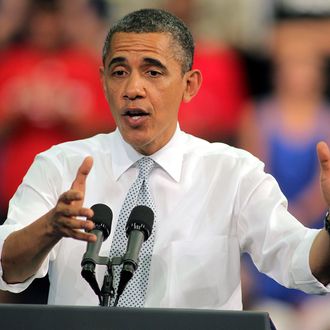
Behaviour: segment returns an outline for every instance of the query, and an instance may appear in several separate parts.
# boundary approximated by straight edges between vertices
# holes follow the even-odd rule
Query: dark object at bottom
[[[195,330],[244,330],[268,330],[275,329],[271,326],[268,314],[260,312],[226,311],[206,310],[178,309],[132,308],[113,308],[78,306],[27,305],[7,304],[0,304],[1,329],[22,330],[42,330],[46,329],[53,330],[122,330],[150,330],[174,330],[178,329]]]

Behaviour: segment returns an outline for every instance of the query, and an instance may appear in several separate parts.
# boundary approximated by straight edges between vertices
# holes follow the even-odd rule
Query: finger
[[[72,233],[71,237],[80,241],[91,242],[96,242],[97,238],[96,235],[77,230],[73,230]]]
[[[97,238],[95,234],[85,232],[80,230],[73,229],[65,229],[63,232],[63,236],[65,237],[69,237],[74,239],[89,242],[94,242],[98,239]]]
[[[62,216],[60,216],[54,221],[53,226],[54,230],[58,233],[62,233],[63,234],[68,232],[66,231],[77,230],[82,230],[91,231],[95,226],[94,222],[89,220],[83,220],[72,217]]]
[[[72,238],[83,241],[90,242],[96,242],[97,238],[96,235],[90,233],[86,233],[81,231],[74,231]]]
[[[321,169],[321,174],[326,175],[330,175],[330,151],[328,145],[324,142],[322,141],[317,144],[317,152],[320,165]]]
[[[58,204],[62,203],[67,204],[71,204],[71,202],[76,201],[82,201],[83,199],[83,193],[80,191],[72,190],[70,190],[60,195],[58,202]]]
[[[78,206],[72,205],[63,204],[59,204],[56,208],[56,213],[60,216],[69,217],[67,218],[74,217],[84,217],[87,219],[92,219],[92,218],[94,214],[93,210],[88,208],[82,208]]]
[[[86,182],[87,177],[93,165],[93,159],[91,156],[87,156],[89,157],[86,157],[80,166],[77,172],[76,177],[73,182],[71,188],[72,189],[79,191],[81,191],[83,193],[85,192],[85,188]]]

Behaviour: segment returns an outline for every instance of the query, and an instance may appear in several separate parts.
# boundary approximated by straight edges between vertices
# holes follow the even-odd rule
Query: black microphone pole
[[[102,288],[100,294],[101,299],[100,300],[100,306],[109,307],[110,305],[111,298],[113,298],[115,294],[113,286],[113,274],[111,266],[110,266],[104,277]]]

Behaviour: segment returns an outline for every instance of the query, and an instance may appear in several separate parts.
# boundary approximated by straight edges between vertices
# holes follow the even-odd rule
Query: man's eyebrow
[[[110,67],[115,64],[121,63],[122,64],[127,63],[127,59],[124,57],[116,57],[112,59],[109,64],[108,67]]]
[[[158,60],[154,58],[146,57],[142,60],[145,62],[145,63],[150,65],[155,66],[161,69],[166,70],[167,70],[166,66]]]
[[[143,58],[143,60],[144,63],[150,65],[155,66],[163,70],[167,70],[166,66],[158,60],[154,58],[148,57]],[[110,67],[115,64],[127,64],[128,62],[126,58],[122,56],[117,56],[119,57],[114,57],[109,63],[108,67]]]

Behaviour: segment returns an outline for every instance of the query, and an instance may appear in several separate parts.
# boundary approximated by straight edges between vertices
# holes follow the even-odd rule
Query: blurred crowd
[[[330,4],[328,0],[309,1],[305,0],[139,0],[69,0],[0,0],[0,167],[2,182],[0,186],[0,224],[5,220],[8,204],[36,154],[58,143],[113,130],[115,126],[103,94],[98,71],[101,62],[101,48],[108,29],[113,21],[130,11],[144,7],[158,7],[167,9],[183,19],[193,32],[196,42],[194,66],[203,72],[203,85],[198,95],[189,103],[183,105],[180,111],[180,125],[183,130],[211,141],[225,142],[246,149],[263,161],[267,171],[275,177],[289,201],[289,210],[308,227],[321,228],[326,208],[321,199],[318,182],[318,163],[315,148],[317,141],[324,140],[330,143],[330,91]],[[325,312],[330,305],[330,298],[311,296],[282,287],[266,276],[258,273],[248,256],[242,256],[243,303],[246,310],[265,310],[269,312],[278,329],[330,330],[330,314]],[[47,298],[47,279],[37,281],[27,292],[17,295],[0,292],[0,302],[45,303]]]

